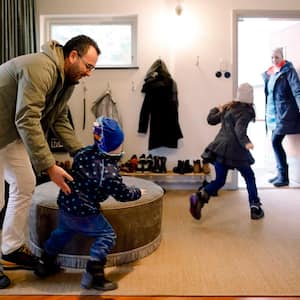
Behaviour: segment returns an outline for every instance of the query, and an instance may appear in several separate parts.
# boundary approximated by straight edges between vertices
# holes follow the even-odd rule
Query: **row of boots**
[[[106,259],[102,260],[103,261],[89,260],[87,261],[86,268],[82,275],[81,282],[81,287],[87,289],[93,288],[97,290],[105,291],[117,289],[117,283],[110,281],[105,277],[104,268],[106,263]],[[56,262],[56,256],[49,255],[44,251],[36,267],[34,272],[38,277],[43,278],[53,275],[61,271],[60,265]]]
[[[160,173],[166,173],[167,171],[166,165],[167,159],[165,156],[152,156],[150,153],[146,158],[146,154],[142,154],[139,158],[134,154],[129,160],[120,166],[120,170],[127,173],[132,173],[136,172],[141,173],[147,172]]]
[[[202,165],[200,160],[195,160],[193,161],[193,165],[191,165],[189,160],[178,160],[178,162],[177,166],[173,168],[173,172],[176,173],[180,174],[191,173],[199,173],[210,174],[210,168],[209,163],[203,162],[202,161]]]

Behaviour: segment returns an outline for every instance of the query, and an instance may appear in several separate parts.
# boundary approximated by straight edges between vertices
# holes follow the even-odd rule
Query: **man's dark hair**
[[[63,47],[63,51],[65,59],[73,49],[77,51],[79,56],[82,56],[86,54],[90,46],[94,47],[97,52],[99,56],[101,52],[97,44],[94,40],[89,37],[85,35],[79,35],[72,38],[68,41],[66,43]]]

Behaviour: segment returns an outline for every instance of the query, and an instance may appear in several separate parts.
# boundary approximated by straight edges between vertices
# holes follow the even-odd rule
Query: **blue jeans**
[[[76,234],[82,234],[86,236],[95,238],[95,240],[91,246],[90,253],[91,258],[96,260],[103,261],[115,243],[116,236],[112,227],[102,214],[87,216],[75,216],[67,213],[59,209],[59,221],[58,226],[51,234],[49,238],[44,245],[44,250],[50,255],[58,255],[62,251],[64,247],[72,238]]]
[[[274,130],[272,133],[272,145],[275,157],[277,167],[279,174],[282,173],[284,173],[287,169],[287,157],[284,149],[282,145],[283,140],[285,136],[286,135],[279,135],[274,133]]]
[[[246,166],[248,167],[243,167],[235,168],[238,170],[245,180],[247,188],[249,200],[249,205],[256,205],[260,203],[258,196],[255,178],[254,172],[250,166]],[[214,163],[214,164],[216,176],[215,180],[211,181],[208,185],[206,185],[204,189],[207,193],[210,196],[216,194],[217,194],[218,190],[224,186],[226,181],[227,176],[229,169],[229,167],[221,163],[217,162]]]

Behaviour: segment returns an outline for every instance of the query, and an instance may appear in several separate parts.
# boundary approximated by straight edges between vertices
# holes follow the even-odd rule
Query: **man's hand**
[[[65,181],[65,179],[67,179],[71,181],[73,181],[73,180],[72,176],[67,173],[64,169],[56,165],[54,165],[47,169],[47,172],[51,180],[52,181],[60,187],[65,194],[69,194],[71,193],[71,189],[70,188]]]

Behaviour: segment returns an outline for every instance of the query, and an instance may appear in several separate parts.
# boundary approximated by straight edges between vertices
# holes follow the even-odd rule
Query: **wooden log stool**
[[[146,190],[146,192],[139,200],[128,202],[119,202],[110,197],[105,201],[101,203],[101,211],[113,227],[117,236],[116,244],[107,258],[107,266],[113,266],[128,263],[137,260],[150,254],[159,246],[161,238],[162,202],[164,193],[162,188],[158,185],[150,181],[133,177],[123,176],[124,183],[128,185],[133,185]],[[57,196],[60,189],[52,182],[46,182],[36,187],[33,197],[29,221],[29,246],[33,253],[40,256],[44,243],[49,237],[52,231],[57,227],[58,215]],[[76,235],[66,246],[62,252],[58,257],[58,261],[63,267],[80,268],[85,268],[89,255],[89,248],[93,241],[91,237]]]

